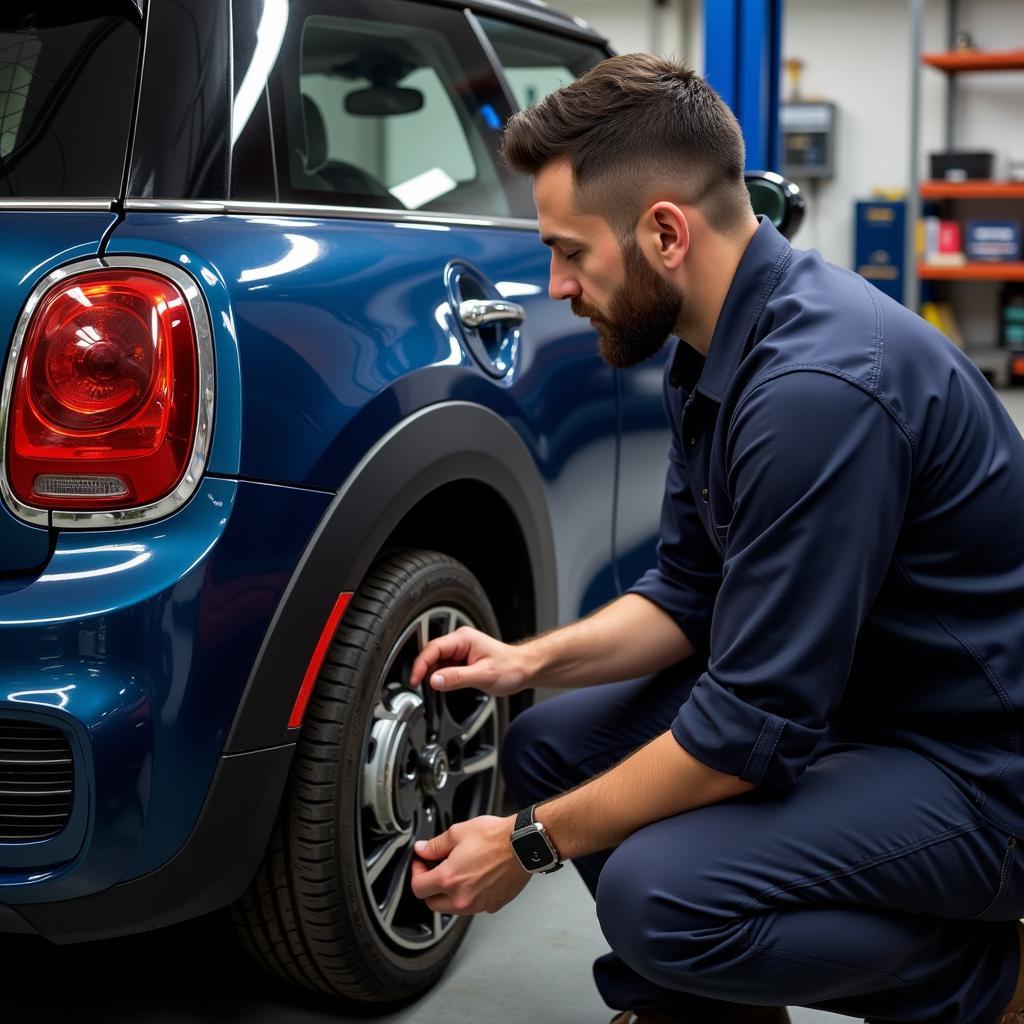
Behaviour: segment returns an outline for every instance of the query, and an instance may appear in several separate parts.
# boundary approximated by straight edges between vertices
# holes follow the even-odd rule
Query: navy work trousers
[[[1016,839],[980,818],[968,796],[935,763],[906,749],[838,741],[829,743],[788,793],[756,792],[644,826],[614,850],[577,859],[575,865],[596,900],[597,918],[613,952],[595,961],[594,976],[604,1000],[614,1009],[662,1008],[682,1012],[696,1024],[727,1019],[723,1003],[811,1006],[873,1021],[992,1024],[1012,996],[1020,964],[1015,919],[1024,914],[1024,866],[1016,862]],[[687,664],[650,677],[574,691],[538,703],[513,721],[503,745],[502,768],[509,790],[522,807],[565,791],[612,766],[667,728],[697,677]]]

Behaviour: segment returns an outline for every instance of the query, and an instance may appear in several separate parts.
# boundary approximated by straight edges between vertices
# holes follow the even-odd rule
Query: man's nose
[[[559,300],[571,299],[580,295],[581,291],[579,284],[573,277],[552,272],[549,279],[549,295],[552,299]]]

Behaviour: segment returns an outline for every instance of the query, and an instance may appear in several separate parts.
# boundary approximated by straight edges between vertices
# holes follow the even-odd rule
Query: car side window
[[[508,216],[510,212],[503,172],[497,161],[498,136],[507,112],[497,79],[462,12],[397,0],[351,0],[343,5],[312,4],[296,29],[290,52],[287,40],[280,69],[279,109],[284,121],[283,139],[278,139],[278,168],[282,201]]]
[[[607,53],[595,44],[488,17],[477,19],[490,41],[501,64],[508,84],[520,109],[535,104],[560,87],[570,83],[607,57]]]
[[[570,83],[606,57],[607,53],[597,44],[495,18],[478,16],[479,25],[489,40],[517,105],[521,109],[538,102],[563,85]],[[513,210],[516,216],[531,218],[537,217],[530,179],[517,176],[508,186]]]

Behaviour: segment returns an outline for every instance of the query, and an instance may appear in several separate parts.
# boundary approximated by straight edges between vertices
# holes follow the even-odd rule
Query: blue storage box
[[[1014,261],[1020,259],[1021,249],[1021,222],[1016,220],[969,220],[966,225],[965,242],[965,251],[969,260],[990,261]]]

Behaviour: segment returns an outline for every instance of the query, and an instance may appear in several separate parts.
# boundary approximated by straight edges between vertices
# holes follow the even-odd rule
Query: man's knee
[[[715,906],[715,892],[697,882],[703,872],[689,872],[677,846],[659,841],[657,826],[648,826],[630,837],[614,851],[602,870],[598,885],[596,909],[601,929],[614,952],[640,975],[665,987],[699,992],[719,970],[740,962],[749,953],[743,919],[723,906]]]

